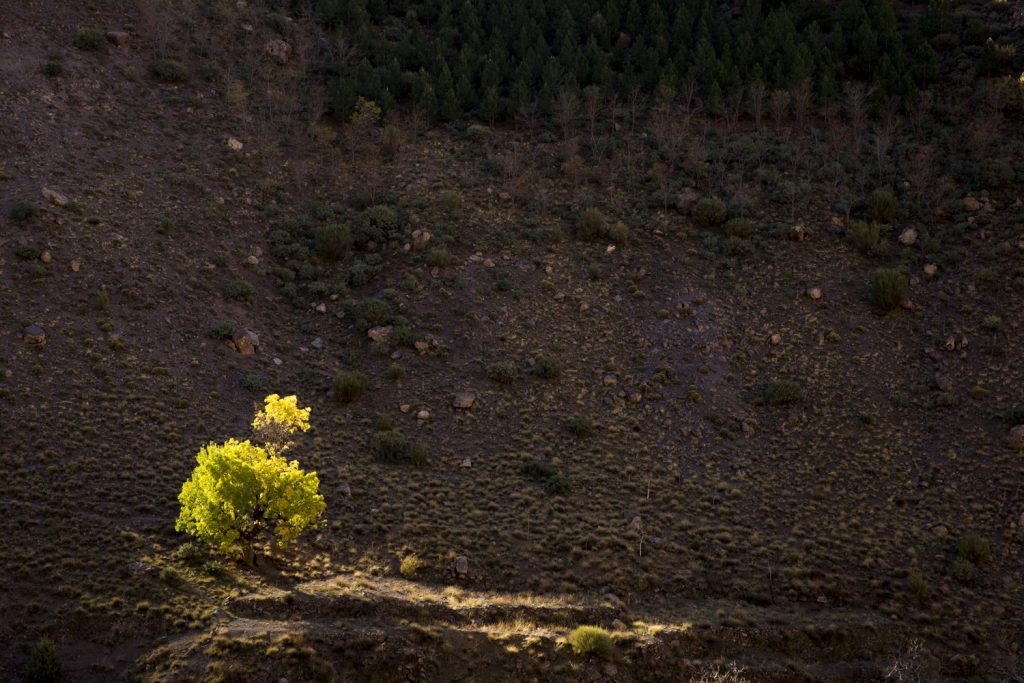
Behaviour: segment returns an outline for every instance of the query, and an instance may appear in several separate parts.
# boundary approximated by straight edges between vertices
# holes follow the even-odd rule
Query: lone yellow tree
[[[251,567],[254,563],[254,543],[272,533],[283,546],[296,538],[305,528],[318,524],[325,507],[324,498],[318,492],[319,480],[315,472],[303,472],[296,460],[288,461],[282,454],[294,445],[291,436],[298,431],[308,431],[310,408],[298,408],[296,396],[281,397],[274,393],[266,397],[263,409],[257,412],[252,423],[255,438],[260,444],[232,439],[220,444],[211,443],[203,447],[196,456],[198,464],[178,496],[182,508],[175,529],[197,536],[227,554],[239,557]]]

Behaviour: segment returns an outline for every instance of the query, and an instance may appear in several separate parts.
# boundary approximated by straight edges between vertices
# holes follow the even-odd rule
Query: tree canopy
[[[223,443],[208,443],[197,454],[197,465],[178,497],[182,507],[175,529],[194,535],[229,555],[241,556],[246,563],[253,564],[253,544],[271,533],[283,545],[297,538],[303,530],[317,523],[325,508],[324,498],[318,493],[319,480],[315,472],[304,472],[295,460],[288,461],[282,454],[294,445],[290,438],[295,432],[309,430],[309,408],[298,408],[296,396],[283,397],[273,394],[266,397],[264,408],[256,413],[252,426],[261,444],[231,439]]]

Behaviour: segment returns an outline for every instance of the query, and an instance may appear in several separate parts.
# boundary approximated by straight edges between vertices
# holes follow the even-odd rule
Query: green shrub
[[[347,225],[341,224],[328,224],[318,230],[315,237],[315,243],[317,251],[322,258],[329,261],[341,261],[349,254],[353,244],[351,232]]]
[[[1015,173],[1013,167],[1005,161],[992,159],[988,159],[981,162],[979,170],[980,179],[983,186],[988,189],[995,190],[1004,188],[1010,186],[1015,181]]]
[[[373,243],[378,246],[382,245],[396,234],[399,226],[398,217],[394,210],[386,206],[378,205],[365,209],[356,219],[352,233],[353,240],[356,247],[366,250]]]
[[[961,583],[969,583],[974,581],[977,575],[977,569],[975,565],[966,559],[960,558],[956,558],[949,566],[948,573],[953,579]]]
[[[698,200],[694,206],[692,214],[697,224],[703,227],[708,228],[720,225],[726,221],[727,217],[727,208],[724,202],[716,197],[706,197]]]
[[[392,309],[388,303],[380,299],[370,298],[359,302],[353,306],[357,321],[358,326],[364,331],[370,328],[385,325],[392,319]]]
[[[596,240],[606,235],[608,230],[605,217],[596,207],[589,207],[583,211],[576,223],[576,235],[578,239],[585,240]]]
[[[226,340],[232,338],[236,329],[234,324],[227,322],[222,322],[215,325],[208,329],[206,334],[209,338],[217,340]]]
[[[248,374],[240,379],[240,385],[247,390],[256,393],[260,393],[268,391],[270,386],[270,382],[265,376],[258,374]]]
[[[548,462],[531,458],[523,462],[520,467],[521,473],[526,477],[534,481],[546,481],[557,474],[556,468]]]
[[[517,366],[511,362],[498,362],[488,366],[486,370],[488,378],[495,382],[502,384],[510,384],[514,382],[518,379],[519,373]]]
[[[378,456],[386,460],[401,460],[407,458],[410,452],[410,445],[404,434],[397,430],[392,429],[390,430],[380,431],[374,438],[372,442],[372,447]]]
[[[404,557],[401,561],[400,566],[400,573],[406,580],[412,580],[423,565],[422,560],[414,553]]]
[[[608,227],[607,236],[612,242],[621,246],[628,243],[630,236],[630,229],[628,225],[620,220]]]
[[[906,277],[900,271],[893,269],[880,268],[875,270],[871,276],[871,299],[875,306],[884,311],[892,310],[900,306],[907,295],[908,285]]]
[[[748,239],[753,235],[757,224],[751,219],[747,218],[737,217],[727,221],[724,226],[724,230],[727,235],[743,239]]]
[[[444,210],[449,213],[453,213],[457,211],[462,207],[463,199],[460,193],[454,190],[447,190],[441,194],[441,203]]]
[[[357,371],[341,372],[334,377],[332,384],[334,399],[342,403],[351,403],[369,388],[369,381],[366,375]]]
[[[197,565],[208,558],[209,554],[206,546],[194,541],[187,541],[174,550],[173,554],[175,558],[189,565]]]
[[[95,52],[102,50],[105,45],[105,36],[103,32],[95,29],[80,29],[73,40],[73,46],[82,51]]]
[[[579,626],[568,635],[568,641],[576,655],[602,659],[610,659],[613,652],[614,644],[610,634],[602,628],[594,626]]]
[[[912,571],[908,573],[907,582],[907,586],[914,600],[921,602],[927,599],[931,595],[931,590],[926,580],[920,572]]]
[[[440,248],[433,248],[428,253],[426,259],[428,265],[439,267],[445,267],[457,264],[459,260],[446,249]]]
[[[851,240],[856,249],[861,253],[868,256],[876,254],[879,248],[880,232],[880,228],[877,222],[855,221],[851,224]]]
[[[391,363],[386,371],[387,378],[393,381],[400,381],[405,375],[405,367],[398,363]]]
[[[562,364],[559,359],[549,356],[540,356],[535,359],[535,362],[532,368],[532,373],[536,376],[543,379],[554,379],[560,376],[562,372]]]
[[[799,382],[792,380],[779,380],[768,383],[765,387],[763,395],[765,404],[771,407],[776,407],[794,405],[802,402],[803,398],[802,388]]]
[[[893,193],[887,190],[880,189],[873,192],[870,196],[868,202],[868,213],[873,220],[883,223],[889,223],[893,221],[899,213],[899,203]]]
[[[238,301],[246,301],[251,299],[255,293],[255,289],[251,284],[243,280],[234,280],[225,285],[224,294],[228,299]]]
[[[18,258],[25,261],[31,261],[38,260],[41,256],[43,252],[42,248],[32,245],[22,245],[16,248],[15,253]]]
[[[9,216],[12,221],[21,222],[27,221],[35,217],[39,210],[32,204],[24,202],[18,202],[12,206],[9,212]]]
[[[578,416],[574,416],[564,421],[564,427],[568,432],[577,437],[583,437],[588,436],[593,433],[594,427],[592,422],[587,418]]]
[[[188,69],[181,63],[177,61],[169,59],[163,59],[153,63],[150,67],[150,73],[159,80],[170,83],[178,83],[186,81],[189,75]]]
[[[569,491],[570,487],[569,481],[563,475],[555,473],[545,482],[545,490],[551,495],[561,495],[566,493]]]
[[[987,562],[991,557],[991,549],[987,540],[975,535],[963,536],[958,542],[957,547],[957,556],[974,564],[979,566]]]
[[[52,683],[60,678],[62,671],[62,667],[58,658],[55,644],[51,639],[44,637],[38,640],[33,647],[30,655],[30,659],[23,673],[25,683]]]
[[[43,68],[43,74],[48,77],[56,77],[62,75],[64,70],[63,61],[60,57],[51,57],[46,63]]]

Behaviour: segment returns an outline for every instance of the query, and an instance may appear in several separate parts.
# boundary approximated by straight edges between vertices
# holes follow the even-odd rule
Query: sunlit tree
[[[296,396],[281,397],[274,394],[266,397],[264,408],[257,413],[252,423],[256,443],[231,439],[221,444],[211,443],[203,447],[197,455],[197,465],[178,497],[182,507],[175,529],[194,535],[228,555],[239,557],[251,567],[254,563],[254,544],[272,535],[282,546],[295,539],[307,528],[317,525],[325,508],[324,498],[318,492],[319,480],[315,472],[304,472],[295,460],[288,461],[282,454],[294,445],[292,437],[298,431],[308,431],[310,408],[298,408]]]

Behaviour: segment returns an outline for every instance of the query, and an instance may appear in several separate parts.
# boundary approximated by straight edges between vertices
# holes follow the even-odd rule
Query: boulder
[[[255,355],[259,346],[259,339],[258,335],[248,330],[242,329],[235,332],[232,338],[232,342],[236,350],[242,355],[248,356]]]
[[[453,408],[467,410],[472,408],[475,402],[475,394],[471,392],[459,392],[454,396],[453,403]]]
[[[963,205],[966,210],[972,212],[980,210],[982,208],[982,204],[979,200],[972,196],[969,195],[963,198]]]
[[[1013,447],[1024,450],[1024,425],[1017,425],[1010,430],[1009,437],[1010,442]]]
[[[23,339],[26,343],[33,344],[44,344],[46,339],[44,330],[37,326],[31,325],[23,328]]]
[[[412,234],[412,248],[418,251],[424,250],[432,237],[431,233],[426,230],[416,229]]]
[[[390,343],[390,338],[393,328],[392,326],[388,325],[386,326],[381,326],[370,328],[367,332],[367,337],[373,341],[385,344]]]
[[[913,246],[916,242],[918,238],[918,231],[912,227],[908,227],[902,231],[898,238],[899,242],[904,246]]]
[[[228,137],[226,144],[228,148],[232,151],[236,152],[240,152],[244,147],[244,145],[241,141],[234,137]]]
[[[117,46],[123,46],[127,44],[130,36],[128,32],[122,31],[109,31],[105,34],[107,41]]]
[[[68,204],[68,200],[66,196],[55,191],[47,187],[43,187],[41,193],[44,199],[45,199],[52,204],[59,207],[64,207]]]
[[[807,289],[807,295],[810,299],[815,300],[820,300],[822,297],[822,291],[819,287],[815,287]]]
[[[279,64],[283,65],[288,62],[293,47],[286,41],[279,39],[275,39],[267,42],[264,47],[264,53],[269,57],[273,59]]]

